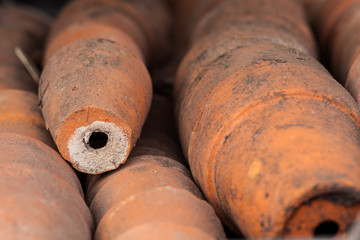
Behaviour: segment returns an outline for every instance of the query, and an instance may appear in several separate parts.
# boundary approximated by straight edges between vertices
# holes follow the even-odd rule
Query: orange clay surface
[[[313,58],[316,54],[315,43],[305,19],[300,2],[290,0],[278,1],[250,0],[241,1],[220,1],[205,12],[194,27],[190,49],[179,67],[175,84],[176,111],[182,145],[194,177],[208,199],[224,222],[233,229],[241,230],[248,238],[271,238],[289,235],[296,237],[301,220],[312,213],[302,231],[304,236],[315,236],[317,228],[329,217],[338,227],[336,234],[343,234],[347,229],[343,226],[352,224],[360,201],[360,114],[357,106],[347,91],[331,77],[329,73]],[[303,210],[303,204],[319,198],[324,199],[316,204],[318,211]],[[322,197],[330,195],[345,201],[334,203],[332,198]],[[332,214],[333,211],[343,211],[343,214]]]
[[[150,105],[152,89],[149,75],[141,59],[132,48],[110,40],[99,38],[88,38],[79,40],[66,45],[57,52],[46,65],[40,81],[39,90],[41,105],[46,122],[62,156],[71,162],[78,170],[89,173],[99,173],[117,168],[126,158],[138,138]],[[101,149],[88,149],[89,135],[86,140],[85,134],[93,134],[90,132],[103,132],[108,135],[108,140]],[[72,136],[80,147],[74,149],[75,155],[71,156]],[[86,159],[82,152],[90,155]]]
[[[80,183],[76,175],[69,165],[65,163],[61,157],[55,151],[44,144],[34,139],[16,134],[0,133],[0,140],[2,143],[0,147],[0,171],[1,175],[0,184],[0,189],[2,196],[0,199],[0,236],[4,239],[91,239],[93,225],[93,221],[90,212],[83,199],[83,195]]]
[[[0,132],[10,132],[28,136],[37,139],[54,148],[55,146],[50,134],[46,129],[44,120],[39,107],[38,106],[38,99],[36,94],[29,92],[22,91],[18,90],[0,90]]]
[[[171,103],[167,98],[160,96],[155,96],[151,111],[140,140],[125,165],[115,171],[101,175],[88,177],[88,189],[87,200],[98,226],[95,235],[95,239],[128,239],[132,237],[151,239],[177,239],[181,238],[196,239],[223,239],[225,236],[220,222],[211,206],[202,199],[202,195],[193,181],[189,172],[182,163],[180,155],[173,137],[172,114]]]

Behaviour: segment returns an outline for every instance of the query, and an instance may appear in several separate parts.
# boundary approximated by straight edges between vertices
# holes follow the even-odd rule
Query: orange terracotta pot
[[[40,109],[38,106],[38,99],[36,94],[29,92],[17,90],[0,90],[0,132],[16,133],[19,134],[35,138],[56,149],[56,147],[49,132],[46,129],[44,120]]]
[[[269,9],[278,6],[274,0],[264,5],[264,0],[241,1],[242,5],[237,5],[237,1],[224,2],[203,16],[196,28],[192,46],[179,67],[175,84],[176,110],[183,150],[188,159],[192,174],[208,199],[226,224],[234,229],[241,230],[248,238],[311,237],[324,233],[341,236],[355,220],[360,207],[360,113],[352,98],[309,53],[314,52],[307,46],[315,46],[308,29],[303,31],[288,28],[290,22],[296,23],[294,17],[305,16],[301,14],[292,16],[285,10]],[[252,27],[245,27],[249,19],[246,15],[231,15],[237,8],[247,9],[248,2],[255,16],[267,12],[267,19],[277,24],[271,25],[258,20],[252,20]],[[295,27],[303,28],[305,20],[300,18]],[[309,43],[295,42],[291,34],[304,41],[308,39]],[[291,6],[296,1],[287,0]],[[236,18],[231,26],[231,16]],[[234,31],[236,25],[242,30]],[[300,14],[301,6],[297,4]],[[323,225],[328,227],[323,231]]]
[[[11,133],[0,133],[0,139],[2,143],[0,147],[0,169],[1,175],[0,184],[0,188],[2,195],[0,199],[0,234],[2,238],[7,239],[91,239],[92,234],[93,222],[90,212],[83,199],[83,195],[80,183],[71,167],[67,165],[55,151],[44,144],[34,139],[16,134]]]
[[[221,224],[214,211],[209,204],[202,200],[202,195],[193,181],[188,171],[181,162],[181,158],[178,154],[178,148],[174,141],[171,133],[174,129],[172,125],[172,113],[169,100],[163,97],[155,96],[152,109],[141,138],[130,158],[121,169],[106,174],[88,177],[88,203],[92,211],[95,221],[98,225],[95,235],[95,239],[127,239],[131,238],[162,239],[177,239],[181,236],[190,239],[221,239],[225,238]]]
[[[360,16],[359,12],[360,8],[360,2],[355,0],[348,0],[344,1],[336,0],[330,0],[328,1],[311,1],[307,3],[308,11],[322,45],[323,50],[330,61],[331,70],[339,81],[348,89],[359,105],[360,105],[360,88],[359,79],[360,77],[358,68],[360,59],[360,38],[358,33],[357,33],[360,26]]]
[[[53,56],[45,67],[39,83],[39,95],[42,109],[47,125],[62,156],[69,161],[80,171],[93,174],[99,173],[115,169],[124,162],[139,136],[150,106],[152,90],[150,77],[143,62],[133,49],[124,44],[101,38],[88,38],[69,43],[62,48]]]

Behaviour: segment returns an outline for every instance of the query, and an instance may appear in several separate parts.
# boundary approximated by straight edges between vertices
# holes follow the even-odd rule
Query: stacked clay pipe
[[[32,8],[24,7],[20,8],[8,5],[0,7],[0,85],[0,89],[19,89],[37,93],[37,87],[33,80],[15,54],[15,48],[18,47],[36,62],[40,60],[42,46],[49,26],[49,18],[41,12],[38,11]]]
[[[139,141],[125,164],[119,169],[102,175],[90,176],[88,182],[88,203],[92,211],[95,221],[98,225],[95,235],[95,239],[195,239],[226,239],[220,222],[211,206],[202,199],[202,195],[193,181],[189,172],[182,163],[180,154],[172,133],[175,129],[172,125],[172,111],[171,102],[163,96],[155,95],[151,111]]]
[[[39,107],[38,106],[38,99],[36,93],[21,90],[11,89],[2,89],[0,92],[0,132],[10,132],[19,134],[34,138],[42,142],[55,149],[57,149],[49,133],[46,129],[45,123]],[[18,79],[17,81],[21,81],[23,79]]]
[[[39,50],[41,46],[37,44],[45,37],[47,21],[37,18],[32,9],[12,7],[0,8],[1,18],[0,31],[6,29],[10,34],[0,36],[1,47],[5,47],[1,54],[0,68],[8,65],[7,71],[2,72],[0,95],[0,139],[2,143],[0,147],[0,190],[1,194],[0,201],[0,239],[91,239],[93,224],[92,216],[84,200],[81,185],[73,169],[50,147],[55,147],[49,133],[46,128],[38,103],[38,99],[35,93],[35,84],[12,51],[16,46],[29,53]]]
[[[6,6],[0,7],[0,90],[0,132],[11,132],[29,136],[38,139],[51,146],[54,147],[50,134],[46,131],[44,121],[40,110],[37,106],[38,102],[36,95],[37,89],[37,85],[15,54],[15,48],[18,47],[28,54],[35,62],[39,63],[40,58],[36,60],[36,56],[41,54],[43,45],[51,19],[41,12],[29,7]]]
[[[360,28],[360,0],[330,0],[326,1],[320,0],[307,0],[306,3],[309,13],[312,22],[318,35],[320,44],[323,48],[324,55],[328,57],[331,70],[335,75],[337,80],[344,85],[346,89],[350,92],[360,106],[360,38],[358,33]]]
[[[241,230],[248,238],[311,237],[323,234],[339,236],[345,233],[354,221],[360,208],[360,115],[356,104],[349,93],[314,59],[317,53],[313,37],[306,22],[301,2],[294,0],[204,0],[196,6],[197,10],[189,11],[199,14],[193,19],[199,19],[192,29],[191,45],[178,70],[175,85],[176,110],[182,146],[194,177],[209,201],[226,224],[236,230]]]
[[[0,147],[0,170],[1,174],[0,183],[0,189],[2,197],[0,199],[0,235],[4,239],[91,239],[93,221],[89,210],[84,201],[81,185],[76,175],[70,166],[62,159],[58,153],[43,143],[33,138],[18,134],[12,133],[0,133],[0,139],[2,143]]]
[[[77,0],[70,3],[60,14],[54,24],[50,37],[44,59],[45,67],[39,83],[39,95],[42,109],[47,125],[60,152],[65,159],[71,162],[76,169],[85,173],[96,174],[115,169],[127,159],[129,153],[136,142],[139,136],[150,106],[152,95],[152,89],[150,77],[145,65],[148,60],[155,61],[162,58],[160,52],[166,52],[167,36],[169,25],[169,18],[167,6],[162,0],[142,0],[138,1],[114,0]]]

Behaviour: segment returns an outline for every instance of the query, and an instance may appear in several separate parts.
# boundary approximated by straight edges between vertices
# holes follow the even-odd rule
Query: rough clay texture
[[[163,96],[154,96],[154,102],[140,139],[126,163],[119,169],[105,174],[88,177],[87,186],[87,202],[90,207],[97,226],[94,239],[183,239],[224,239],[225,237],[220,221],[211,206],[202,199],[202,195],[192,178],[188,170],[182,163],[178,147],[173,138],[175,129],[173,125],[171,102]]]
[[[94,174],[100,172],[104,172],[110,169],[116,168],[127,159],[127,151],[129,148],[129,143],[125,132],[121,128],[116,126],[114,123],[109,123],[96,121],[89,125],[82,127],[76,129],[68,144],[69,153],[74,165],[86,172],[90,174]],[[92,133],[96,133],[98,132],[104,133],[108,136],[107,145],[99,149],[94,149],[89,146],[89,139]]]
[[[53,148],[56,148],[50,134],[46,129],[44,120],[40,109],[37,104],[38,104],[38,100],[37,95],[31,92],[27,92],[20,90],[0,90],[0,132],[16,133],[27,136],[32,137],[41,141]]]
[[[198,15],[190,17],[199,20],[193,26],[190,47],[178,70],[175,85],[176,112],[182,146],[194,177],[208,199],[224,222],[233,229],[241,231],[249,238],[272,238],[284,236],[313,236],[316,226],[329,219],[339,224],[338,237],[355,221],[355,213],[359,210],[360,182],[360,115],[357,105],[349,94],[312,56],[316,56],[315,43],[299,1],[287,0],[278,1],[272,0],[217,1],[213,0],[199,3],[203,11],[188,10]],[[337,196],[345,202],[334,202],[332,198],[317,199],[328,194]],[[308,224],[303,228],[299,220],[306,217]],[[302,208],[305,203],[310,204],[308,209]]]
[[[44,116],[48,127],[62,156],[69,161],[80,171],[94,174],[112,170],[118,167],[126,158],[138,139],[150,106],[152,94],[152,87],[150,77],[145,66],[155,63],[163,58],[169,45],[169,32],[171,23],[167,5],[163,0],[140,0],[136,1],[100,0],[78,0],[72,2],[61,11],[52,28],[44,59],[45,67],[39,85],[39,96]],[[68,142],[77,129],[87,126],[97,121],[114,124],[123,131],[118,138],[124,137],[123,144],[117,159],[110,157],[110,153],[117,153],[112,150],[105,154],[105,147],[97,157],[104,157],[95,163],[95,159],[91,158],[89,163],[83,164],[85,160],[80,160],[79,151],[85,153],[85,149],[80,149],[81,143]],[[70,156],[68,145],[78,145]]]
[[[2,143],[0,146],[0,171],[1,175],[0,184],[1,197],[0,200],[0,232],[1,238],[13,240],[22,239],[77,239],[90,240],[92,235],[93,225],[92,217],[89,210],[84,201],[81,185],[76,175],[71,167],[60,157],[58,153],[41,142],[29,137],[11,133],[0,133],[0,140]]]
[[[75,23],[71,25],[62,31],[62,34],[53,39],[48,43],[45,54],[44,59],[45,64],[59,49],[67,44],[80,39],[89,38],[99,38],[104,39],[115,42],[119,45],[125,45],[127,49],[128,49],[136,55],[141,57],[145,62],[144,52],[140,50],[139,46],[134,42],[127,32],[125,32],[114,27],[103,24],[105,23],[90,22],[79,23]]]
[[[31,9],[12,7],[0,7],[0,139],[1,143],[0,150],[0,233],[1,239],[17,240],[24,239],[85,239],[91,239],[93,230],[93,220],[90,212],[84,201],[82,187],[74,171],[51,147],[56,148],[50,134],[47,129],[39,107],[35,84],[17,58],[14,53],[14,47],[19,47],[36,62],[41,59],[35,58],[39,53],[41,43],[45,36],[46,30],[50,22],[38,12]]]
[[[112,123],[123,130],[118,138],[125,136],[128,148],[121,150],[126,152],[126,158],[138,138],[150,105],[152,93],[151,80],[146,68],[140,57],[127,46],[110,40],[95,38],[79,39],[62,47],[49,61],[44,70],[40,80],[39,89],[39,94],[42,110],[48,127],[62,156],[71,162],[75,168],[84,172],[88,171],[76,165],[70,156],[68,147],[70,139],[78,128],[87,126],[97,121]],[[110,162],[106,171],[118,168]],[[101,173],[94,170],[98,167],[93,167],[91,173]],[[103,166],[103,160],[99,159],[99,163]],[[116,161],[120,163],[121,159]]]
[[[138,0],[134,1],[120,0],[77,0],[71,2],[63,9],[52,27],[50,35],[50,42],[56,38],[67,32],[67,28],[71,28],[75,24],[100,24],[115,28],[124,32],[131,38],[142,51],[142,54],[149,64],[154,64],[165,57],[170,46],[170,28],[172,25],[171,16],[165,0]]]

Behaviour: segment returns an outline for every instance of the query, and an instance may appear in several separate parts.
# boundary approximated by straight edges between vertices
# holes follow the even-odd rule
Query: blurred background
[[[69,1],[67,0],[22,0],[0,0],[0,3],[21,3],[34,6],[35,7],[41,9],[46,12],[50,15],[52,16],[56,16],[56,15],[61,8]]]

